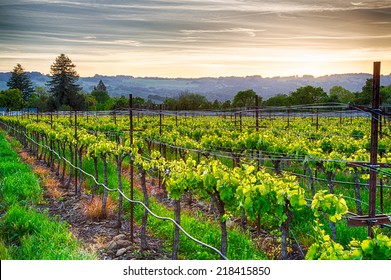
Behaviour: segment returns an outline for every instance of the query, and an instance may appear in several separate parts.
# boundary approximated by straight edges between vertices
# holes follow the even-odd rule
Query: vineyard
[[[40,161],[45,163],[61,180],[65,189],[72,189],[76,197],[86,194],[99,200],[99,213],[93,218],[104,219],[110,215],[116,215],[118,232],[123,232],[124,221],[130,221],[130,231],[125,233],[135,243],[133,224],[141,226],[140,239],[142,251],[148,249],[147,235],[152,235],[164,239],[165,247],[174,259],[391,259],[391,245],[389,221],[391,194],[391,131],[388,117],[379,115],[380,133],[376,166],[369,165],[371,144],[371,114],[363,111],[351,110],[346,106],[329,104],[306,107],[248,110],[229,112],[182,112],[158,110],[145,110],[132,108],[105,113],[93,112],[77,112],[6,116],[0,118],[2,128],[15,138]],[[367,225],[351,227],[349,220],[369,212],[369,179],[371,170],[376,170],[376,213],[384,220],[371,226],[372,236],[368,237]]]

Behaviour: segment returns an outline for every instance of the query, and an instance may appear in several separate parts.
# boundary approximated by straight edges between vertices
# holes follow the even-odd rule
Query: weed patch
[[[86,199],[81,202],[82,207],[85,214],[87,218],[98,221],[105,217],[102,216],[102,196],[95,196],[91,199]],[[107,199],[106,209],[107,217],[113,216],[115,209],[113,201],[109,195]]]

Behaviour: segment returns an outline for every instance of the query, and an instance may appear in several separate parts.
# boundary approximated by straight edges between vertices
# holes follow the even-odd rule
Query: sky
[[[137,77],[195,77],[245,76],[260,75],[264,77],[302,75],[318,76],[345,73],[373,73],[373,61],[382,61],[381,74],[391,74],[391,1],[301,0],[290,1],[256,0],[105,0],[0,0],[0,72],[10,72],[18,62],[28,71],[38,71],[46,74],[50,73],[50,67],[58,56],[64,52],[73,62],[80,76],[107,75],[131,75]]]

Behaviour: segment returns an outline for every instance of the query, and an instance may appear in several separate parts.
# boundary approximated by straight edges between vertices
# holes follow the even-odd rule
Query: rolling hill
[[[295,76],[266,78],[259,76],[238,77],[200,78],[170,78],[148,77],[137,77],[121,75],[111,76],[96,75],[92,77],[80,77],[79,82],[85,92],[89,94],[101,79],[104,82],[111,96],[116,96],[127,95],[131,93],[135,96],[146,98],[152,95],[164,97],[174,97],[183,92],[189,92],[198,93],[204,95],[211,101],[216,100],[223,101],[228,99],[232,100],[236,93],[243,90],[252,89],[265,100],[272,96],[281,93],[288,94],[293,91],[302,86],[311,85],[315,87],[322,87],[327,93],[332,86],[341,86],[353,92],[360,91],[365,83],[366,79],[371,78],[371,74],[360,73],[358,74],[340,74],[317,77],[307,75],[302,77]],[[44,87],[49,78],[49,76],[36,72],[28,72],[33,85]],[[7,89],[6,84],[10,76],[10,72],[5,73],[0,73],[0,90]],[[391,85],[391,75],[386,75],[381,78],[381,85]]]

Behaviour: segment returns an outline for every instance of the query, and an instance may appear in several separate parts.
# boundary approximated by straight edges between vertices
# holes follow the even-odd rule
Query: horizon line
[[[234,78],[248,78],[257,77],[266,79],[281,78],[303,78],[307,77],[312,78],[320,78],[339,75],[373,75],[372,73],[362,72],[348,72],[346,73],[339,73],[327,74],[318,76],[311,74],[294,75],[284,76],[263,76],[258,74],[242,76],[211,76],[189,77],[173,77],[151,76],[136,76],[125,74],[114,74],[110,75],[104,74],[99,74],[97,73],[92,76],[83,76],[79,75],[78,78],[93,78],[97,76],[108,77],[116,77],[120,76],[129,77],[137,79],[195,79],[205,79]],[[39,71],[26,71],[23,73],[38,73],[44,76],[52,76],[49,74],[43,73]],[[0,74],[12,73],[12,71],[0,71]],[[387,74],[381,74],[381,76],[390,76],[391,73]]]

